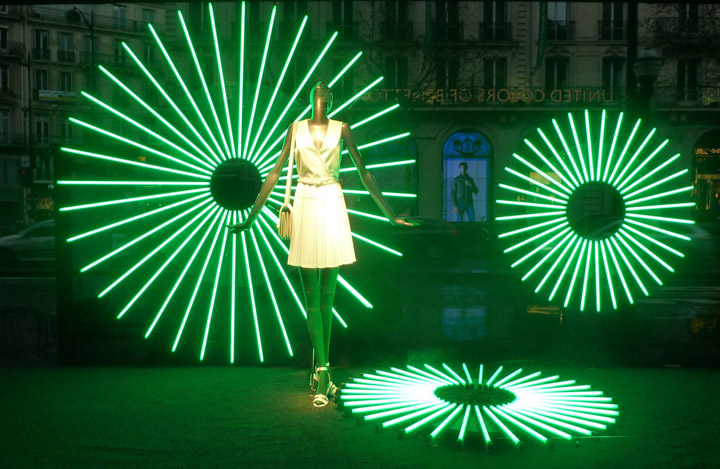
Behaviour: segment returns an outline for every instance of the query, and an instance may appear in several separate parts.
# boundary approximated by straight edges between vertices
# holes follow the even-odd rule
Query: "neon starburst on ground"
[[[574,294],[580,310],[585,310],[594,283],[594,304],[598,313],[610,301],[614,309],[618,308],[617,293],[621,285],[628,302],[634,303],[634,289],[648,295],[645,283],[651,279],[658,284],[663,285],[656,271],[659,267],[674,273],[667,256],[685,257],[672,244],[678,240],[689,241],[689,237],[671,226],[693,224],[693,220],[652,214],[667,211],[674,212],[695,205],[686,200],[693,186],[680,183],[689,170],[673,171],[670,165],[680,159],[680,154],[662,156],[669,141],[651,143],[656,132],[655,127],[646,134],[639,132],[641,120],[635,122],[625,140],[628,129],[622,129],[623,113],[619,114],[615,126],[606,131],[606,111],[602,110],[599,129],[592,127],[589,111],[584,112],[584,128],[577,128],[572,113],[567,113],[570,132],[564,131],[556,120],[552,120],[556,136],[548,136],[540,127],[536,131],[544,143],[543,147],[527,139],[523,140],[531,156],[514,153],[512,157],[523,166],[519,169],[505,168],[523,187],[500,183],[499,188],[515,195],[517,200],[498,199],[504,211],[511,207],[524,212],[496,217],[500,221],[527,222],[526,226],[502,233],[499,238],[521,239],[503,251],[518,256],[511,267],[524,266],[523,282],[534,275],[539,279],[534,292],[547,288],[550,301],[561,291],[565,290],[564,307],[570,306]]]
[[[468,431],[480,434],[487,449],[491,449],[494,437],[502,435],[517,445],[522,442],[516,433],[531,437],[542,443],[548,443],[550,438],[570,439],[575,435],[589,436],[613,423],[619,414],[617,405],[600,391],[590,390],[590,385],[576,385],[575,380],[558,381],[559,375],[540,378],[541,372],[522,375],[522,368],[503,376],[503,366],[498,367],[488,379],[481,364],[477,374],[471,373],[466,364],[462,365],[464,378],[443,362],[445,373],[425,363],[426,371],[409,365],[406,370],[394,368],[389,371],[379,370],[374,374],[367,373],[347,384],[340,395],[342,405],[366,422],[378,422],[378,428],[400,428],[400,437],[423,429],[432,429],[429,435],[433,441],[449,429],[458,430],[457,443],[463,445]]]
[[[236,346],[236,314],[251,314],[259,359],[263,362],[262,314],[268,308],[290,355],[294,354],[270,276],[281,277],[303,316],[306,311],[283,266],[288,247],[275,234],[276,212],[266,206],[250,232],[230,235],[225,225],[243,220],[256,197],[263,179],[277,161],[288,124],[308,117],[310,105],[297,116],[287,116],[300,93],[307,92],[309,80],[337,38],[337,31],[329,38],[300,83],[292,83],[293,94],[280,103],[281,88],[308,21],[305,15],[288,52],[284,65],[271,94],[262,90],[277,8],[273,6],[255,85],[251,86],[238,79],[236,95],[228,91],[213,6],[208,7],[214,49],[212,54],[220,83],[208,83],[203,67],[182,13],[177,14],[186,42],[191,66],[197,74],[191,78],[199,82],[199,92],[191,92],[170,53],[152,25],[147,25],[169,70],[178,90],[180,98],[174,99],[149,66],[143,63],[125,42],[122,47],[163,107],[155,106],[132,90],[124,81],[102,65],[98,69],[111,80],[122,97],[142,109],[142,119],[114,107],[85,91],[81,94],[118,127],[138,132],[143,139],[128,138],[126,132],[108,130],[76,117],[70,121],[102,139],[102,152],[73,148],[61,148],[68,156],[105,163],[105,174],[131,169],[137,176],[102,180],[60,180],[58,185],[71,187],[77,199],[85,197],[84,188],[126,188],[154,193],[62,207],[60,212],[85,214],[97,210],[136,207],[138,202],[162,202],[158,208],[141,212],[71,236],[67,241],[92,243],[98,233],[120,233],[144,223],[152,227],[79,269],[85,273],[106,262],[125,271],[99,293],[100,299],[112,293],[125,299],[117,318],[123,318],[132,308],[153,311],[145,337],[149,337],[160,321],[176,323],[172,351],[177,349],[192,318],[203,313],[200,359],[205,357],[209,334],[218,314],[227,315],[228,358],[234,363]],[[242,1],[239,43],[228,46],[239,53],[237,77],[246,77],[246,4]],[[383,79],[378,77],[350,98],[337,104],[330,117],[344,110]],[[331,89],[356,63],[363,52],[356,53],[328,84]],[[338,282],[367,308],[373,305],[340,275]],[[398,256],[402,253],[354,232],[357,240]],[[354,129],[398,108],[395,104],[352,125]],[[360,145],[361,149],[409,136],[408,132]],[[117,288],[130,277],[141,278],[140,288]],[[412,164],[414,159],[367,166],[371,168]],[[264,281],[263,302],[253,283],[259,278]],[[388,221],[383,217],[352,210],[352,214]],[[210,295],[200,287],[205,282],[211,285]],[[270,202],[280,206],[280,197],[272,196]],[[228,292],[220,307],[220,291]],[[335,318],[347,327],[335,309]],[[389,194],[409,198],[414,194]],[[248,292],[239,298],[237,291]]]

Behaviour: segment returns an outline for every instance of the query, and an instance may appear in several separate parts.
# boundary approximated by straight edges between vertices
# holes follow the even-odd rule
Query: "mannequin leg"
[[[340,267],[326,268],[320,270],[320,314],[322,318],[323,330],[323,335],[325,351],[326,364],[329,360],[329,352],[332,323],[332,311],[337,282]]]
[[[320,287],[319,283],[320,273],[320,269],[312,269],[300,268],[301,277],[305,298],[308,328],[311,341],[317,360],[318,364],[323,365],[327,362],[326,348],[324,343],[323,324],[320,308]],[[318,381],[317,394],[325,394],[328,383],[328,372],[320,372],[318,375]]]

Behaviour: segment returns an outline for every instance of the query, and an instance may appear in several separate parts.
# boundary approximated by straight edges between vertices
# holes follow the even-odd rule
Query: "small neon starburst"
[[[484,380],[482,364],[475,380],[464,362],[462,366],[465,378],[443,363],[445,373],[425,363],[426,371],[412,366],[404,370],[392,367],[390,371],[377,370],[375,374],[367,373],[344,386],[340,398],[343,406],[367,422],[378,422],[378,429],[399,428],[400,437],[415,432],[423,428],[432,429],[429,436],[432,441],[449,429],[458,430],[457,443],[461,448],[469,431],[480,434],[487,449],[492,449],[494,436],[502,435],[518,446],[522,441],[516,434],[528,436],[542,443],[548,443],[552,437],[570,440],[574,436],[589,436],[598,431],[607,429],[607,424],[613,424],[619,414],[617,405],[600,391],[591,390],[591,385],[577,385],[575,380],[558,381],[559,375],[540,378],[541,371],[523,375],[522,367],[502,377],[503,366],[499,366],[489,378]]]
[[[239,41],[226,47],[239,51],[236,92],[226,85],[221,49],[212,3],[208,5],[213,47],[210,67],[201,67],[202,51],[196,50],[181,10],[177,16],[187,44],[186,56],[194,73],[185,79],[152,24],[147,25],[168,69],[165,75],[153,71],[157,63],[144,64],[126,43],[121,43],[129,63],[137,65],[137,76],[147,79],[143,98],[115,74],[100,64],[99,69],[116,87],[116,93],[136,109],[123,112],[85,91],[80,94],[105,113],[102,123],[112,122],[115,132],[73,116],[70,121],[101,141],[100,150],[61,148],[68,155],[104,164],[102,173],[114,175],[105,180],[83,179],[58,181],[58,185],[71,187],[75,200],[88,197],[88,189],[154,193],[61,207],[62,213],[89,221],[98,210],[108,210],[114,222],[68,237],[67,242],[93,242],[95,235],[132,233],[131,239],[79,269],[84,273],[106,262],[125,272],[100,291],[98,298],[111,294],[124,305],[117,316],[121,318],[132,309],[150,312],[147,339],[161,320],[177,328],[171,351],[176,351],[187,329],[201,329],[200,361],[204,359],[211,329],[220,312],[225,318],[230,362],[235,361],[236,339],[236,311],[250,315],[260,362],[265,360],[261,330],[277,324],[289,355],[293,352],[273,284],[281,277],[303,316],[307,313],[281,262],[289,248],[276,234],[277,206],[282,205],[282,193],[273,193],[251,231],[231,235],[224,226],[243,221],[258,195],[263,179],[276,164],[289,124],[309,116],[310,105],[293,118],[288,115],[338,36],[336,31],[324,45],[302,80],[292,84],[293,94],[283,99],[280,91],[309,19],[304,16],[290,49],[280,51],[286,59],[272,90],[260,86],[270,80],[265,73],[278,7],[273,5],[256,78],[246,87],[246,4],[242,1]],[[334,108],[329,118],[341,113],[382,80],[382,75]],[[368,309],[373,305],[341,275],[337,282]],[[354,232],[354,239],[399,257],[401,252]],[[363,52],[357,52],[327,85],[331,88],[358,62]],[[400,107],[396,104],[354,123],[351,128],[358,128]],[[360,150],[410,136],[409,131],[360,145]],[[366,166],[372,169],[413,163],[414,159]],[[388,222],[387,218],[352,209],[351,214]],[[220,83],[208,83],[207,73],[216,74]],[[199,83],[197,93],[189,90],[190,79]],[[390,197],[416,197],[412,194],[385,193]],[[264,282],[265,289],[256,292],[254,284]],[[333,310],[338,322],[348,327],[337,311]],[[367,191],[349,190],[345,191],[367,196]],[[151,211],[143,204],[159,204]],[[171,97],[173,88],[179,91],[177,98]],[[200,321],[193,319],[199,314],[205,315]],[[140,137],[129,137],[130,130]]]
[[[577,303],[581,311],[585,309],[594,282],[595,310],[600,312],[609,297],[613,308],[618,309],[616,294],[619,282],[630,304],[634,303],[633,289],[639,289],[645,296],[649,294],[645,284],[650,278],[658,284],[663,285],[655,270],[658,265],[671,272],[675,271],[665,257],[665,253],[684,258],[683,253],[671,246],[675,240],[689,241],[690,237],[669,228],[673,225],[694,224],[693,220],[651,214],[691,207],[695,204],[686,200],[693,187],[679,182],[689,169],[672,172],[670,165],[680,159],[680,154],[662,156],[669,140],[650,144],[656,132],[654,127],[639,143],[633,142],[641,124],[640,118],[636,121],[625,141],[621,142],[623,113],[619,114],[612,137],[606,134],[606,110],[602,111],[599,129],[592,128],[589,112],[584,110],[585,138],[580,138],[572,113],[568,113],[568,120],[575,146],[572,150],[557,120],[552,120],[557,137],[552,141],[541,128],[536,129],[546,148],[542,150],[528,139],[523,140],[533,155],[527,158],[514,152],[513,157],[524,167],[519,171],[506,166],[506,171],[522,181],[525,188],[504,184],[498,186],[516,195],[516,200],[497,199],[503,210],[513,207],[524,212],[496,217],[498,221],[524,221],[528,225],[500,234],[500,238],[524,238],[504,250],[505,253],[520,253],[511,268],[527,265],[522,281],[542,275],[535,289],[536,294],[546,287],[550,290],[548,299],[552,301],[561,288],[566,290],[564,306],[568,306],[576,289],[582,290]],[[549,151],[555,159],[546,156]]]

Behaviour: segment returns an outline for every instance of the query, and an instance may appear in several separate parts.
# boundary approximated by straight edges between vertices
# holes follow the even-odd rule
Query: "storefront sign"
[[[68,91],[42,90],[38,90],[38,98],[40,101],[57,102],[76,102],[76,93]]]
[[[698,147],[694,149],[694,159],[696,162],[705,160],[712,159],[720,158],[720,147]]]
[[[428,104],[432,103],[470,105],[475,104],[564,103],[590,104],[592,103],[605,104],[614,102],[614,95],[613,90],[605,90],[598,88],[576,88],[547,90],[540,88],[502,88],[496,89],[472,88],[453,88],[449,89],[424,88],[420,89],[374,89],[365,94],[361,99],[367,102],[394,102],[399,99],[419,104],[424,103]]]

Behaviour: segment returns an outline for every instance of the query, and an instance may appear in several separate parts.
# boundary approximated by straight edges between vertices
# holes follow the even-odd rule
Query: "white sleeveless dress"
[[[341,157],[342,121],[329,120],[325,138],[314,142],[309,130],[308,119],[297,123],[295,142],[295,159],[299,176],[293,206],[293,223],[288,260],[288,265],[306,268],[324,268],[335,267],[356,262],[348,215],[342,190],[338,180]]]

